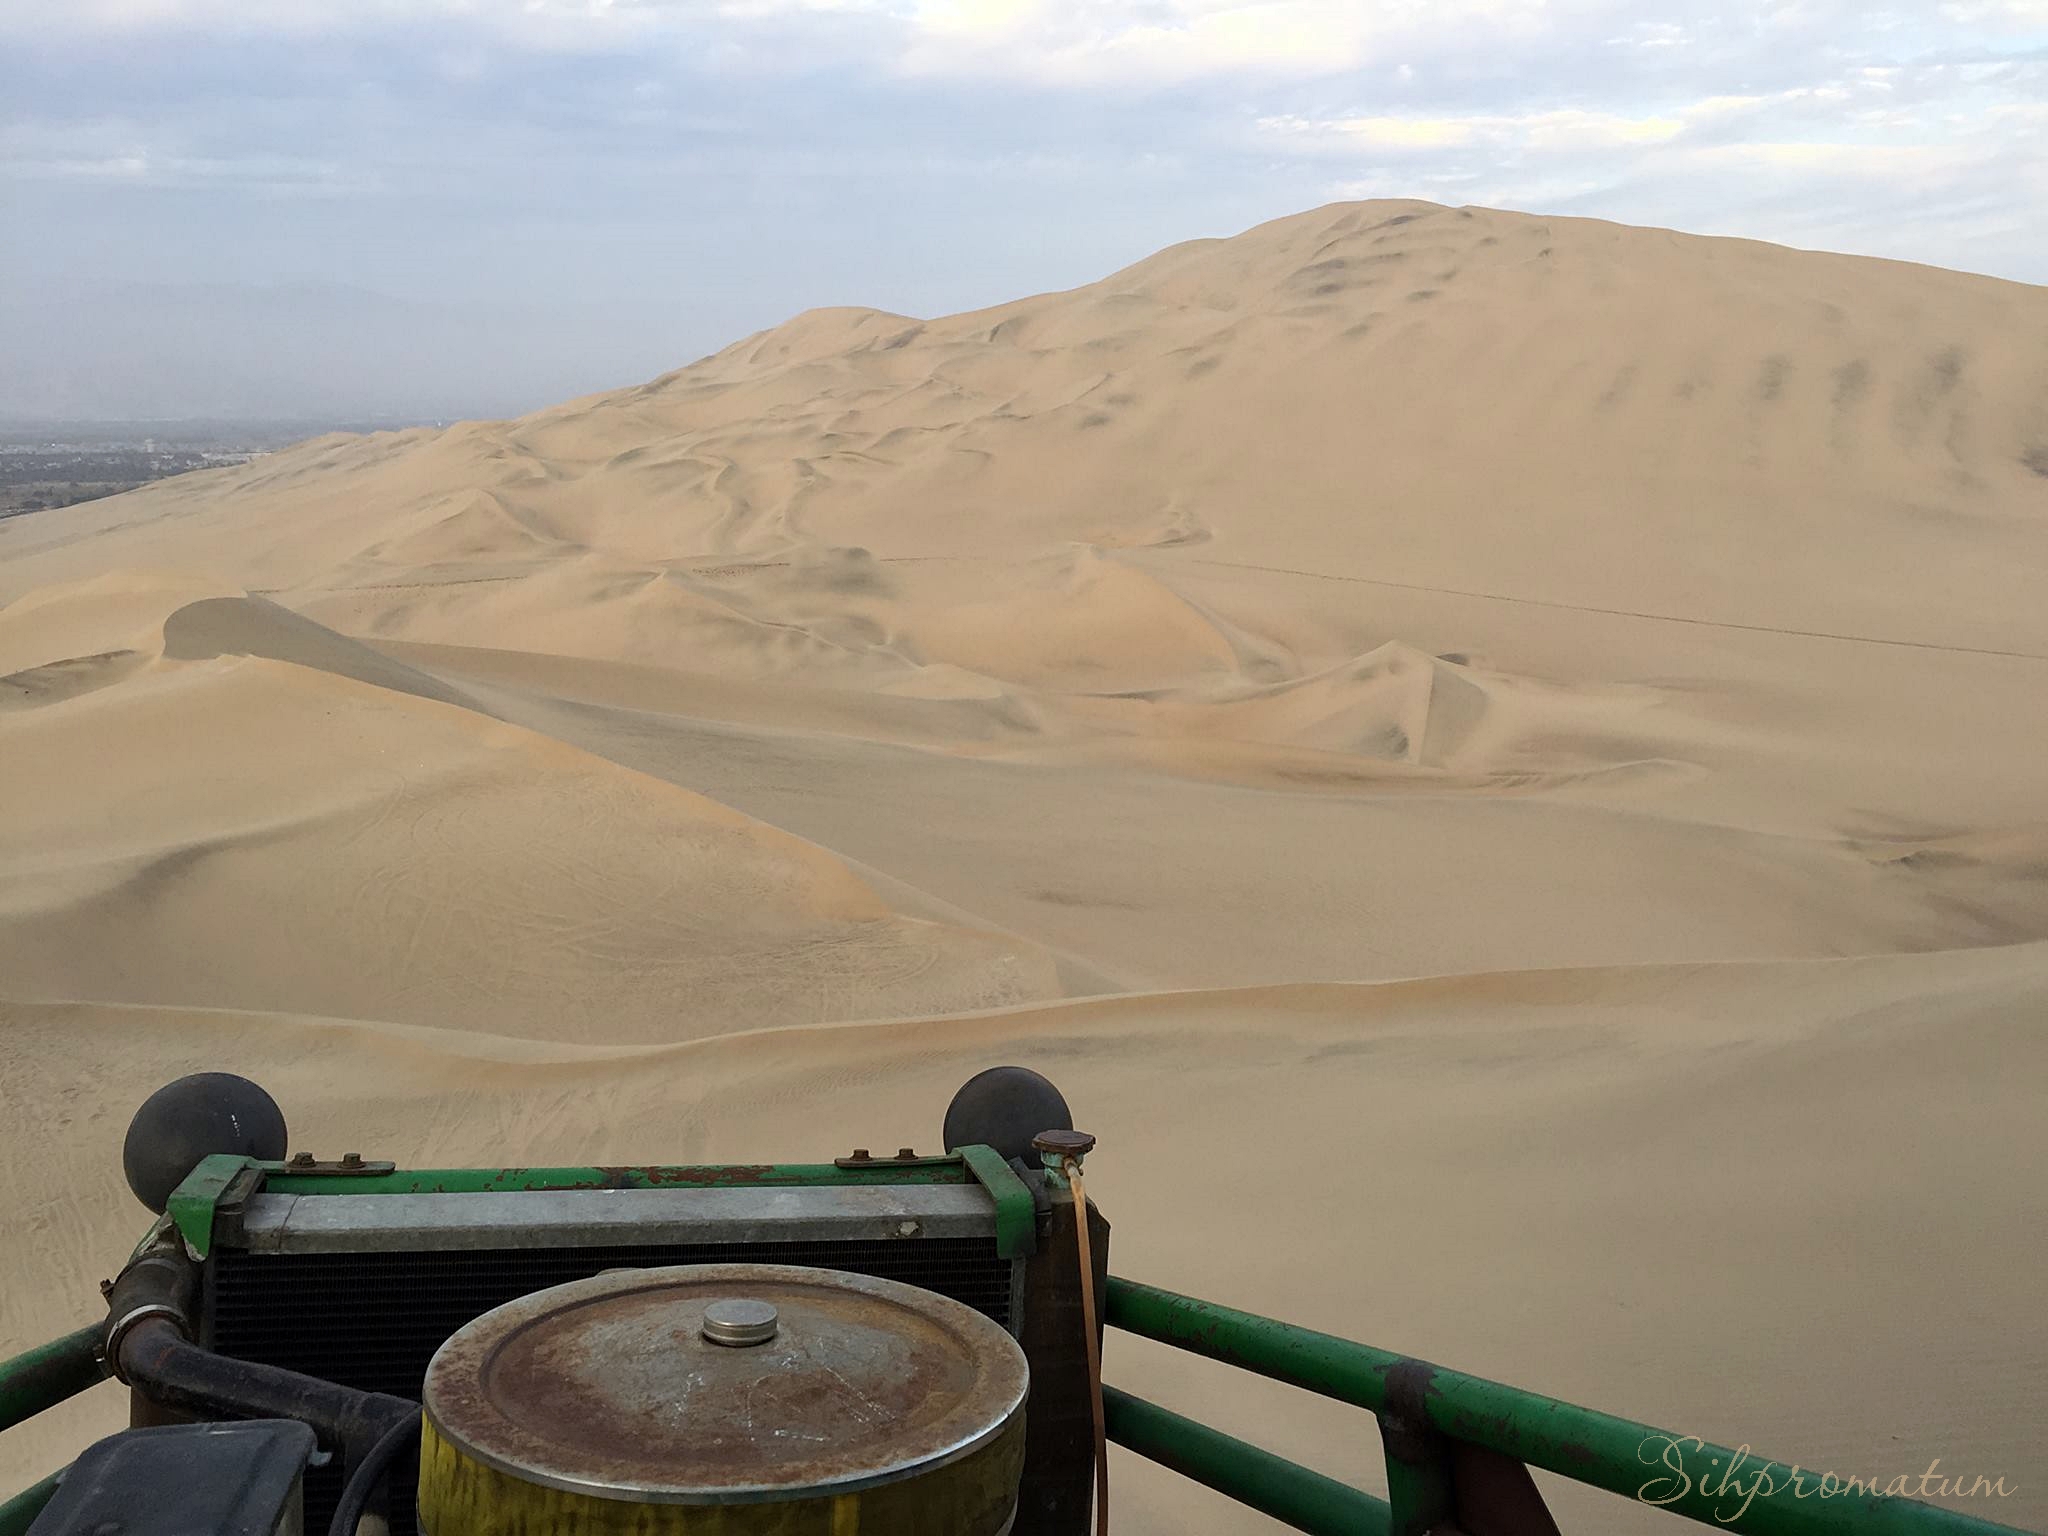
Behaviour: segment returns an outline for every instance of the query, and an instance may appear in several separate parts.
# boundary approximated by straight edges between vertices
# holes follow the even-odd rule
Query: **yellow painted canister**
[[[999,1324],[951,1299],[892,1281],[806,1267],[742,1264],[618,1271],[533,1294],[479,1317],[444,1343],[427,1371],[418,1510],[424,1536],[1003,1536],[1013,1520],[1021,1471],[1027,1370],[1021,1349]]]

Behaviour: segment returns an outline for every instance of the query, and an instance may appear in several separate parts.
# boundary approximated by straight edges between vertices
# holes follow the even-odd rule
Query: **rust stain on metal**
[[[459,1330],[435,1357],[427,1377],[425,1404],[438,1432],[458,1448],[523,1479],[558,1486],[703,1494],[745,1489],[802,1492],[894,1480],[943,1463],[998,1434],[1021,1411],[1027,1376],[1021,1351],[1001,1328],[961,1304],[891,1282],[783,1266],[709,1265],[615,1272],[522,1298]],[[701,1336],[704,1306],[725,1299],[762,1299],[778,1308],[782,1324],[774,1339],[743,1349],[726,1348]]]
[[[1435,1381],[1438,1368],[1427,1362],[1404,1356],[1385,1369],[1386,1398],[1379,1414],[1383,1440],[1388,1454],[1407,1464],[1419,1464],[1428,1458],[1435,1431],[1429,1414],[1428,1398],[1440,1394]]]
[[[1439,1367],[1412,1357],[1402,1357],[1384,1370],[1389,1406],[1408,1405],[1421,1412],[1428,1397],[1440,1394],[1435,1382]]]
[[[607,1187],[655,1187],[666,1185],[720,1186],[729,1184],[760,1183],[774,1172],[774,1165],[724,1165],[697,1167],[680,1167],[657,1165],[606,1167],[599,1170],[606,1177]]]

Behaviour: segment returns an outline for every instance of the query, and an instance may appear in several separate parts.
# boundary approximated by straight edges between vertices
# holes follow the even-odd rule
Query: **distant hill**
[[[180,550],[251,586],[295,586],[402,576],[428,557],[494,558],[541,603],[572,570],[592,579],[704,558],[779,559],[811,547],[856,546],[883,557],[981,557],[1078,543],[1116,550],[1203,545],[1211,558],[1558,604],[2001,649],[2038,637],[2048,534],[2048,289],[1925,267],[1569,219],[1402,202],[1332,205],[1225,239],[1179,244],[1089,286],[928,322],[861,308],[812,311],[661,378],[499,423],[303,447],[192,490],[181,483],[134,499],[135,517],[189,492],[209,499],[206,514],[182,526]],[[240,394],[260,398],[326,334],[227,322],[225,298],[182,307],[193,338],[242,360]],[[391,333],[393,390],[431,396],[453,319],[342,293],[329,320]],[[288,544],[249,536],[284,515],[298,532]],[[0,584],[17,591],[35,572],[17,559]]]

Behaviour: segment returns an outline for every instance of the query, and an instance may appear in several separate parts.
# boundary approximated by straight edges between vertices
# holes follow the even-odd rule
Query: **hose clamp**
[[[181,1337],[185,1337],[185,1320],[178,1308],[167,1303],[153,1302],[134,1307],[109,1325],[105,1335],[102,1362],[114,1378],[127,1386],[128,1382],[120,1367],[121,1348],[127,1333],[137,1324],[151,1317],[161,1316],[169,1320]]]

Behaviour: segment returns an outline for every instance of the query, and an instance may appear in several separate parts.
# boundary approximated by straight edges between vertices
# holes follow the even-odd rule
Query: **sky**
[[[2048,0],[1778,0],[558,0],[0,0],[0,416],[497,415],[651,377],[812,306],[851,302],[927,317],[1088,282],[1164,246],[1344,199],[1395,196],[1601,218],[1913,260],[2048,284]]]

